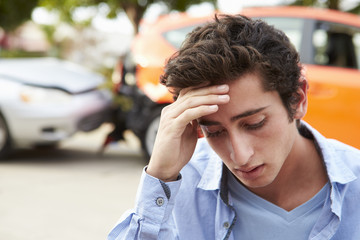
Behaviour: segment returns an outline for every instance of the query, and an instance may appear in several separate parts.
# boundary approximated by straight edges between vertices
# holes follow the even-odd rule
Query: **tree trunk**
[[[127,15],[129,19],[133,26],[134,30],[134,34],[137,34],[139,29],[139,25],[144,13],[146,9],[136,4],[128,3],[122,3],[121,6]]]
[[[329,9],[332,9],[339,10],[339,6],[340,0],[328,0],[327,3]]]

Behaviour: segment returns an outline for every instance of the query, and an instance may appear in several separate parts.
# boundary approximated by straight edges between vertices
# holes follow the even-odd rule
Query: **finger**
[[[190,109],[199,107],[203,105],[207,106],[214,105],[220,105],[228,103],[230,99],[229,95],[225,94],[221,95],[216,95],[198,96],[188,97],[183,99],[177,103],[167,109],[165,114],[164,112],[164,116],[166,116],[169,118],[176,118],[180,115],[184,113],[187,109]]]
[[[187,109],[180,115],[175,119],[175,121],[178,125],[180,128],[184,127],[195,120],[204,116],[212,114],[218,111],[219,108],[218,105],[202,105],[195,108],[191,108]]]
[[[183,89],[180,92],[178,99],[180,99],[185,96],[197,96],[201,95],[218,94],[223,94],[228,92],[229,90],[229,86],[225,84],[221,85],[212,86],[204,87],[199,86],[195,87],[191,87]]]
[[[201,105],[214,105],[227,103],[229,100],[228,92],[229,90],[229,86],[225,84],[224,85],[210,86],[211,87],[193,88],[195,87],[187,88],[182,90],[178,99],[172,104],[173,110],[173,118],[180,114],[188,108],[192,108]]]
[[[179,95],[179,97],[182,91],[182,95],[186,94],[189,91],[193,89],[198,89],[202,88],[209,87],[210,82],[206,82],[197,86],[190,87],[184,88],[180,90]]]
[[[188,109],[185,111],[180,115],[174,118],[167,117],[163,115],[161,118],[160,122],[158,135],[160,135],[164,131],[166,136],[172,135],[180,137],[191,122],[196,122],[195,120],[203,116],[208,115],[214,113],[219,110],[217,105],[203,105],[195,108]]]

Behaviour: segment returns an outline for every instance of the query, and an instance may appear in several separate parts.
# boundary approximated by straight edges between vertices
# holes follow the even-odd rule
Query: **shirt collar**
[[[206,143],[204,147],[205,148],[206,148],[208,163],[201,177],[201,179],[198,185],[198,188],[200,188],[204,190],[216,190],[220,189],[223,170],[223,163],[219,156],[215,153],[207,143],[205,140]]]
[[[228,173],[227,167],[223,163],[219,156],[214,152],[212,150],[208,144],[209,150],[208,149],[209,154],[208,163],[204,171],[200,181],[197,187],[204,190],[213,191],[220,191],[220,196],[224,203],[229,204],[229,198],[228,187],[227,183],[228,179],[227,175]]]
[[[323,136],[317,131],[305,122],[301,122],[303,127],[300,131],[310,133],[313,137],[315,141],[316,146],[318,149],[318,151],[322,158],[326,167],[327,172],[330,183],[336,183],[345,184],[351,182],[357,178],[351,169],[344,163],[344,159],[339,154],[329,140]]]

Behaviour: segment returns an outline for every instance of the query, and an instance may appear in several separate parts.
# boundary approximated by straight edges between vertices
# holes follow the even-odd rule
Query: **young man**
[[[298,54],[285,35],[260,20],[252,20],[242,16],[220,15],[212,22],[196,29],[189,35],[179,52],[169,60],[161,80],[174,94],[176,101],[163,109],[158,133],[148,167],[144,169],[135,209],[124,216],[110,234],[109,239],[171,239],[200,240],[223,239],[284,239],[289,240],[318,239],[347,240],[360,238],[360,207],[360,181],[357,177],[360,171],[360,151],[333,140],[326,139],[310,126],[300,120],[306,114],[308,82],[301,74]],[[197,140],[199,125],[206,138]]]

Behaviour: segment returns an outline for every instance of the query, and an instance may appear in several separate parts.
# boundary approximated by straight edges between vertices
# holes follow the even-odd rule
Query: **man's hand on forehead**
[[[205,86],[190,87],[181,90],[177,100],[163,109],[151,159],[147,171],[151,175],[164,181],[171,181],[176,179],[180,171],[189,161],[195,149],[198,136],[197,125],[197,119],[214,113],[218,111],[219,105],[225,104],[229,102],[230,98],[228,94],[229,90],[229,85]]]
[[[203,83],[199,85],[190,87],[184,88],[180,90],[177,97],[176,98],[180,97],[180,95],[185,95],[188,91],[193,90],[204,88],[208,87],[210,84],[210,82],[206,82],[204,83]]]

